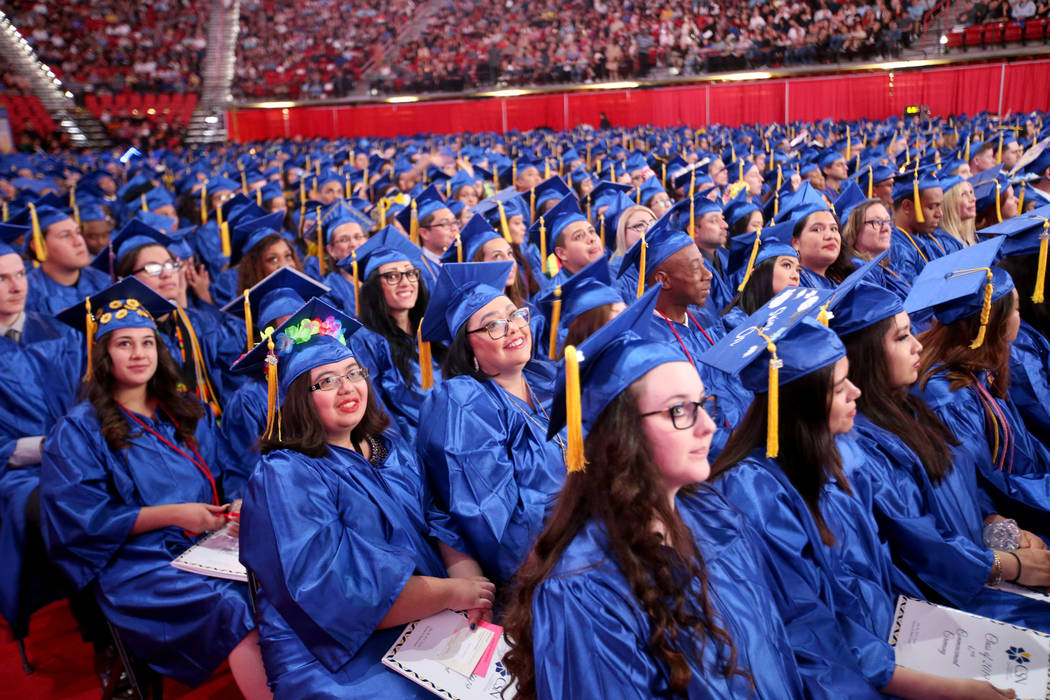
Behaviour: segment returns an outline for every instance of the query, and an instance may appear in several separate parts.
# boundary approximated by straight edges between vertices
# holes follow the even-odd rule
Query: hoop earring
[[[474,369],[476,372],[480,372],[480,367],[477,359],[476,356],[473,359],[473,363]]]

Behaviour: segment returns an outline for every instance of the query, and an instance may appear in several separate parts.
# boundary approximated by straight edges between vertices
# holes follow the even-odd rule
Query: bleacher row
[[[958,49],[965,51],[969,48],[999,46],[1003,47],[1011,43],[1045,42],[1050,40],[1050,18],[1031,18],[1023,22],[1012,21],[1008,22],[1002,21],[990,22],[963,28],[955,28],[947,34],[947,50]]]

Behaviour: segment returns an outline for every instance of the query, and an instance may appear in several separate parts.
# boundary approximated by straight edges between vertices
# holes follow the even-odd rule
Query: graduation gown
[[[243,354],[245,347],[245,337],[234,332],[234,325],[216,310],[212,313],[188,308],[184,310],[197,338],[207,375],[215,392],[221,399],[229,378],[231,391],[247,380],[245,376],[229,373],[229,366]],[[180,371],[183,380],[189,389],[196,390],[197,384],[191,343],[186,330],[175,314],[171,314],[163,321],[158,321],[157,326],[161,338]]]
[[[647,644],[652,624],[615,562],[603,525],[592,520],[575,536],[548,577],[536,589],[532,604],[537,694],[539,698],[654,698],[667,692],[667,669],[653,659]],[[771,590],[776,584],[744,520],[715,492],[706,488],[694,493],[680,493],[676,500],[678,513],[692,533],[707,566],[708,595],[723,627],[728,631],[738,655],[737,665],[753,673],[754,694],[742,677],[725,678],[717,669],[716,645],[710,641],[701,653],[688,654],[692,676],[686,694],[696,698],[804,698],[802,683]],[[699,585],[693,581],[690,588],[698,591]]]
[[[808,269],[800,266],[799,270],[800,282],[800,287],[807,287],[822,290],[832,290],[836,288],[837,284],[823,275]]]
[[[939,372],[929,379],[923,390],[918,385],[913,389],[937,414],[962,444],[952,452],[963,451],[977,466],[980,485],[992,500],[998,513],[1018,520],[1022,527],[1046,538],[1050,531],[1050,452],[1029,433],[1013,402],[1008,399],[991,398],[996,408],[1005,418],[1013,442],[1005,440],[1005,432],[999,424],[991,425],[986,418],[987,413],[977,389],[971,386],[951,391],[945,372]],[[976,378],[986,387],[987,378],[983,373]],[[997,452],[993,453],[997,432],[999,437]]]
[[[895,226],[892,230],[891,236],[890,257],[894,270],[910,285],[925,266],[930,259],[920,241],[921,236],[917,234],[910,234]]]
[[[341,271],[337,269],[328,273],[322,282],[332,290],[325,295],[326,300],[349,316],[356,318],[355,300],[356,295],[353,282],[346,279]]]
[[[983,543],[983,523],[987,507],[979,498],[976,471],[973,463],[963,459],[955,460],[952,470],[934,485],[918,457],[898,436],[875,425],[862,414],[857,414],[854,431],[859,445],[868,458],[850,463],[850,478],[863,476],[872,488],[874,512],[881,536],[888,544],[898,567],[926,585],[949,605],[983,616],[1044,631],[1050,626],[1050,608],[1041,602],[984,587],[993,567],[993,554]]]
[[[1009,395],[1023,419],[1026,427],[1032,435],[1044,445],[1050,445],[1050,342],[1038,331],[1022,319],[1017,339],[1011,344],[1010,363],[1010,378]]]
[[[453,529],[448,515],[435,508],[424,475],[409,446],[389,433],[381,437],[390,455],[377,467],[352,450],[329,446],[329,455],[315,459],[286,449],[264,455],[249,483],[241,518],[242,535],[241,560],[255,573],[261,585],[259,612],[262,654],[275,698],[342,698],[355,697],[430,698],[426,690],[383,666],[380,659],[404,628],[376,629],[413,575],[444,577],[448,576],[437,547],[438,540],[462,552],[466,546]]]
[[[189,234],[188,239],[200,259],[207,267],[213,281],[217,280],[220,274],[225,268],[229,260],[228,256],[223,255],[220,231],[217,223],[213,217],[208,222],[197,227]],[[231,224],[230,236],[233,235]]]
[[[889,579],[885,554],[878,549],[877,538],[864,528],[867,520],[861,500],[847,494],[832,482],[822,492],[819,505],[838,542],[834,548],[824,545],[806,504],[775,459],[765,458],[763,450],[757,450],[720,476],[714,485],[746,516],[767,547],[780,583],[781,612],[807,688],[813,695],[828,697],[879,697],[877,690],[889,683],[895,668],[895,654],[887,640],[894,601],[880,588]]]
[[[265,379],[254,377],[239,388],[226,402],[221,425],[221,432],[226,443],[232,460],[236,463],[240,472],[250,476],[259,458],[259,453],[256,446],[266,426],[268,403],[268,389]]]
[[[535,408],[515,398],[491,380],[480,382],[464,374],[447,380],[430,391],[420,412],[428,418],[420,424],[415,448],[433,486],[436,500],[448,510],[489,578],[499,583],[510,580],[542,528],[546,511],[561,487],[566,470],[561,446],[546,439],[554,377],[553,365],[533,359],[524,372],[535,397]]]
[[[24,570],[23,563],[27,524],[25,510],[28,498],[40,482],[40,464],[14,467],[8,464],[19,438],[48,435],[55,424],[74,403],[82,368],[82,353],[78,334],[51,317],[34,312],[27,312],[20,343],[0,335],[0,359],[6,371],[0,386],[0,559],[4,564],[0,569],[0,614],[19,638],[27,632],[29,617],[34,610],[62,596],[61,587],[54,582],[50,571]]]
[[[42,267],[34,267],[27,270],[28,288],[25,310],[53,316],[59,312],[75,304],[83,304],[86,297],[90,297],[111,285],[110,276],[92,267],[81,268],[77,282],[70,286],[60,284],[45,273]]]
[[[735,287],[731,282],[729,273],[728,250],[724,248],[719,248],[713,253],[714,259],[709,259],[707,254],[702,255],[704,264],[712,275],[710,294],[705,306],[713,311],[713,316],[718,316],[722,310],[731,302],[735,295]]]
[[[104,616],[119,630],[130,651],[159,672],[193,686],[204,682],[254,626],[246,584],[179,571],[169,563],[197,540],[176,526],[132,535],[131,531],[142,507],[165,504],[212,501],[212,486],[197,466],[149,432],[142,430],[133,422],[129,449],[110,451],[101,433],[96,411],[89,402],[79,403],[59,422],[45,446],[40,493],[43,535],[52,559],[77,589],[92,585]],[[220,487],[220,498],[231,500],[241,495],[245,479],[231,468],[210,413],[206,409],[195,431],[199,452]],[[154,419],[138,415],[139,420],[175,445],[175,428],[162,411]],[[179,446],[188,455],[194,454],[186,445]]]

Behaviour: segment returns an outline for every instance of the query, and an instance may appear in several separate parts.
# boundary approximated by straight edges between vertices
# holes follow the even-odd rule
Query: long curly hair
[[[130,447],[130,440],[141,435],[141,431],[133,433],[127,417],[113,397],[116,382],[113,376],[113,361],[107,349],[112,333],[108,333],[95,340],[91,368],[91,378],[81,386],[81,399],[89,401],[97,412],[102,434],[111,450],[118,450]],[[204,416],[202,405],[181,388],[181,376],[169,352],[158,334],[154,332],[158,360],[156,370],[147,383],[147,396],[156,401],[159,409],[170,417],[174,424],[178,441],[187,444],[197,445],[195,434],[198,421]]]
[[[249,289],[266,277],[263,257],[268,248],[276,242],[285,242],[292,254],[294,263],[293,267],[298,271],[302,270],[300,258],[294,246],[286,241],[279,233],[271,233],[264,237],[250,249],[245,252],[238,265],[238,294],[242,293],[245,289]]]
[[[536,640],[533,636],[532,603],[538,586],[549,576],[567,547],[590,519],[596,520],[607,531],[610,554],[651,623],[646,642],[650,654],[667,669],[670,694],[683,696],[693,674],[689,663],[701,657],[708,642],[717,645],[719,662],[717,672],[726,676],[741,675],[751,680],[750,674],[738,665],[736,650],[710,599],[706,565],[692,534],[667,501],[650,448],[638,430],[640,418],[634,390],[626,390],[604,410],[585,441],[586,471],[568,474],[554,510],[528,558],[516,575],[511,601],[504,620],[510,650],[503,661],[517,682],[517,698],[530,699],[537,695],[534,659]],[[666,536],[654,531],[654,521],[663,527]]]

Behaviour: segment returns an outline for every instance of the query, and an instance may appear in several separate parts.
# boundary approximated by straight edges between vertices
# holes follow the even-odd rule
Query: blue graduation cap
[[[54,206],[50,203],[54,200],[53,195],[45,195],[45,197],[32,203],[27,204],[26,209],[9,219],[8,223],[30,226],[31,235],[25,237],[23,252],[27,257],[34,253],[37,260],[41,262],[45,261],[47,257],[47,249],[45,239],[45,234],[48,227],[65,220],[73,218],[58,206]],[[33,242],[33,250],[29,247]]]
[[[666,196],[666,191],[658,178],[654,175],[650,175],[638,188],[635,201],[643,205],[648,206],[653,199],[662,194]]]
[[[608,304],[614,304],[622,301],[621,295],[613,288],[607,261],[602,257],[588,264],[571,277],[562,285],[551,288],[537,296],[535,303],[546,316],[550,333],[548,355],[553,361],[556,357],[559,328],[563,327],[567,328],[577,317],[589,310]]]
[[[895,178],[896,173],[892,168],[877,161],[871,161],[858,167],[855,179],[868,199],[874,196],[874,187],[878,184]]]
[[[930,261],[915,279],[911,290],[904,304],[905,310],[910,313],[930,308],[939,322],[949,324],[959,319],[981,314],[983,322],[971,348],[976,349],[983,344],[986,331],[986,319],[992,303],[1011,291],[1014,286],[1009,274],[993,265],[1005,239],[1001,235],[970,247]]]
[[[541,259],[546,265],[546,256],[553,251],[556,246],[558,237],[569,224],[588,220],[581,210],[577,199],[571,194],[565,196],[553,207],[542,215],[538,216],[536,221],[528,229],[529,241],[538,246],[541,253]]]
[[[825,211],[829,210],[828,204],[818,191],[808,181],[803,183],[796,191],[780,199],[779,212],[774,220],[780,222],[789,220],[794,222],[816,211]]]
[[[856,182],[849,180],[843,186],[838,197],[832,207],[839,221],[844,223],[855,208],[863,202],[869,199]]]
[[[229,261],[230,267],[238,264],[245,254],[253,248],[269,235],[280,233],[284,215],[278,212],[251,219],[239,220],[233,228],[233,244]]]
[[[701,362],[733,375],[738,375],[745,388],[757,394],[768,392],[767,443],[767,457],[777,457],[779,452],[778,418],[779,414],[778,387],[831,364],[845,355],[845,349],[835,333],[814,318],[814,314],[830,295],[832,291],[790,286],[777,295],[699,357]]]
[[[408,207],[398,213],[396,217],[414,242],[418,233],[419,222],[441,209],[447,208],[446,202],[435,185],[430,185],[414,198]]]
[[[133,219],[141,220],[149,226],[163,232],[170,232],[175,230],[178,222],[176,218],[154,213],[150,211],[140,211],[135,212]]]
[[[152,211],[163,206],[174,206],[175,202],[174,197],[164,187],[155,187],[144,194],[147,210]]]
[[[301,308],[307,300],[325,295],[331,289],[295,269],[285,266],[271,273],[244,293],[243,297],[234,299],[221,310],[245,321],[249,346],[248,351],[252,349],[254,341],[254,327],[264,329],[272,324],[276,318],[293,314]]]
[[[692,238],[683,231],[673,227],[668,213],[650,227],[642,236],[624,255],[617,276],[622,277],[632,266],[639,269],[639,288],[643,286],[648,275],[672,255],[682,249],[695,244]]]
[[[941,187],[941,183],[931,171],[918,168],[896,175],[892,193],[892,200],[896,204],[908,198],[912,199],[916,214],[916,220],[922,224],[925,220],[922,210],[920,192],[927,190]]]
[[[0,223],[0,255],[5,255],[13,253],[20,255],[20,251],[16,250],[14,244],[17,239],[31,234],[31,228],[28,226],[23,226],[7,222],[9,223]]]
[[[423,319],[420,325],[420,334],[423,341],[450,343],[472,315],[494,299],[505,295],[504,288],[513,264],[509,262],[488,262],[484,263],[450,263],[442,266]]]
[[[839,336],[847,335],[903,311],[904,305],[896,294],[873,283],[870,275],[889,254],[887,249],[857,269],[832,291],[832,295],[822,306],[818,319],[830,326]],[[877,293],[870,290],[873,286]]]
[[[475,213],[464,227],[459,232],[455,241],[445,251],[440,259],[441,263],[472,262],[474,258],[483,245],[489,241],[504,238],[480,215]]]
[[[664,216],[670,220],[675,228],[686,231],[691,230],[697,220],[709,213],[722,211],[722,207],[719,203],[708,198],[703,193],[696,193],[691,200],[687,197],[673,205]]]
[[[108,210],[104,202],[98,200],[86,198],[80,198],[77,208],[81,222],[96,221],[108,221],[113,223],[113,219]]]
[[[114,280],[117,265],[122,257],[129,252],[141,246],[150,245],[157,245],[167,248],[175,241],[170,236],[150,226],[142,220],[136,218],[131,220],[114,235],[112,235],[106,248],[102,249],[91,262],[90,266],[107,274]]]
[[[1044,138],[1029,149],[1025,153],[1015,167],[1011,171],[1012,174],[1021,173],[1041,177],[1048,167],[1050,169],[1050,138]]]
[[[588,219],[594,221],[602,208],[610,205],[617,193],[630,193],[631,186],[603,180],[596,185],[593,190],[581,199],[579,206],[586,214]]]
[[[270,181],[261,188],[260,187],[258,197],[263,203],[268,202],[276,198],[284,196],[280,183],[276,181]]]
[[[783,256],[799,257],[797,252],[790,244],[794,225],[790,220],[748,233],[740,234],[729,239],[729,264],[730,272],[743,269],[743,275],[737,291],[743,291],[749,281],[755,267],[768,259]]]
[[[417,268],[422,268],[421,250],[402,233],[392,226],[387,226],[337,263],[339,267],[352,273],[355,262],[363,280],[366,279],[381,266],[388,263],[405,261],[410,262]]]
[[[973,185],[976,202],[976,207],[979,212],[994,205],[998,222],[1003,222],[1003,217],[1001,211],[1001,197],[1002,191],[1010,186],[1008,179],[1001,171],[998,165],[972,176],[969,181]]]
[[[535,199],[535,207],[537,211],[547,202],[558,201],[573,192],[558,175],[554,175],[537,185],[533,190],[533,195]]]
[[[349,223],[355,223],[359,225],[364,233],[368,234],[374,226],[373,221],[367,216],[348,204],[345,200],[337,200],[329,206],[328,210],[322,213],[321,222],[325,244],[330,242],[332,233],[340,226]]]

